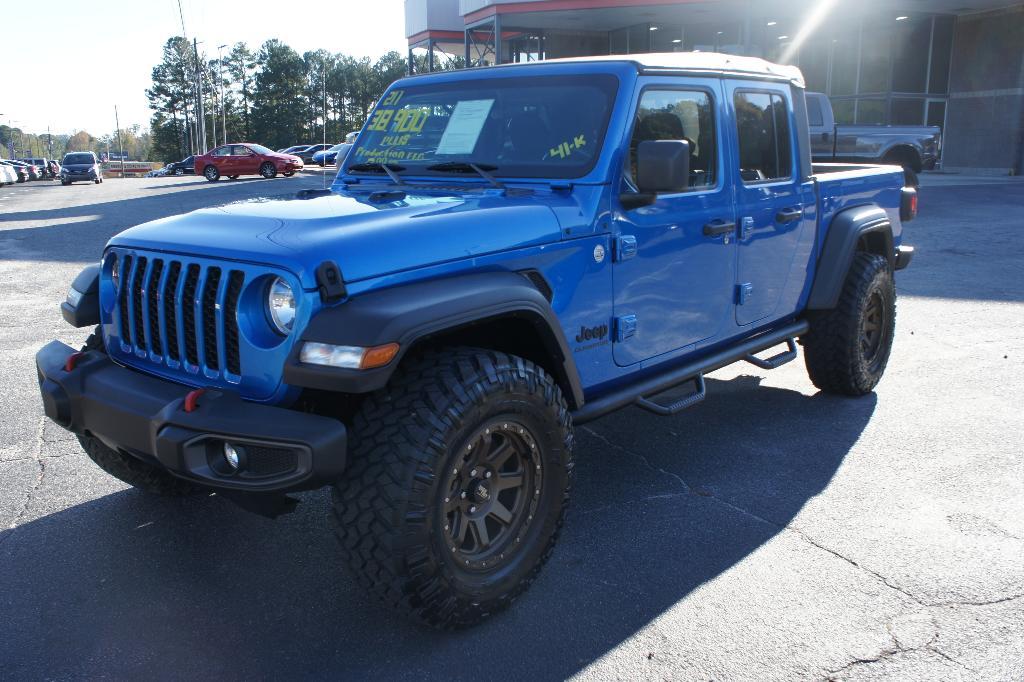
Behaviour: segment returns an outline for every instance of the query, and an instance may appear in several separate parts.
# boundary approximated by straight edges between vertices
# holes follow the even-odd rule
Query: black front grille
[[[223,278],[221,268],[155,257],[125,256],[119,266],[122,285],[118,293],[117,324],[123,343],[138,355],[173,366],[183,363],[193,368],[201,368],[209,372],[226,372],[241,377],[240,341],[236,314],[245,276],[243,272],[234,270]]]
[[[221,272],[220,268],[213,267],[208,269],[202,297],[202,309],[203,339],[206,364],[210,369],[216,370],[220,368],[217,343],[217,314],[216,305]]]
[[[171,359],[178,362],[182,361],[178,339],[178,313],[179,307],[176,299],[181,270],[181,262],[173,261],[170,266],[167,279],[162,294],[165,322],[168,332],[166,340],[167,346],[167,353]]]
[[[131,287],[132,291],[133,338],[135,347],[143,350],[147,349],[144,327],[143,316],[143,284],[147,263],[146,257],[139,257],[135,264]]]
[[[163,260],[154,260],[153,265],[150,269],[150,274],[146,281],[146,288],[145,292],[148,316],[150,345],[154,352],[162,354],[164,345],[159,326],[159,307],[158,303],[160,278],[163,270]]]
[[[133,258],[127,255],[118,266],[120,268],[118,280],[125,283],[121,290],[119,298],[119,326],[121,338],[127,340],[131,338],[129,306],[129,298],[125,293],[125,287],[132,271]]]
[[[237,322],[237,307],[239,298],[244,280],[244,273],[236,270],[230,273],[229,280],[224,306],[226,353],[227,371],[240,376],[239,333]]]
[[[186,279],[182,294],[182,314],[184,325],[184,337],[186,353],[186,360],[193,365],[198,365],[198,351],[196,339],[195,312],[195,299],[200,269],[200,265],[192,264],[187,268]]]

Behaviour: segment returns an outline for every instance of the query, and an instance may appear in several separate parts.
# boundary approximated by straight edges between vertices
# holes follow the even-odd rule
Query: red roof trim
[[[521,2],[491,5],[465,15],[464,20],[467,25],[490,17],[496,14],[509,14],[554,11],[595,9],[620,7],[627,8],[649,6],[679,4],[691,4],[702,0],[546,0],[541,2]]]
[[[464,32],[460,31],[432,30],[426,30],[409,37],[407,39],[410,46],[428,39],[453,39],[464,40]]]

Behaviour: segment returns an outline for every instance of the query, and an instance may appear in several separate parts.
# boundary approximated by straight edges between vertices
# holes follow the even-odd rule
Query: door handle
[[[785,224],[799,220],[803,217],[803,210],[800,208],[786,208],[788,209],[783,209],[778,212],[775,217],[776,222]]]
[[[735,228],[735,222],[728,222],[718,219],[704,225],[703,230],[703,234],[706,236],[718,236],[732,232]]]

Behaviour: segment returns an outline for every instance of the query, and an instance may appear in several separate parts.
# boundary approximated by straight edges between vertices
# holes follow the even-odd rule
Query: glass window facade
[[[530,13],[529,23],[515,13],[495,15],[465,29],[463,43],[453,39],[425,41],[410,47],[409,62],[412,73],[503,63],[521,63],[561,57],[657,52],[710,51],[749,55],[800,66],[809,89],[829,94],[839,123],[941,124],[945,114],[955,17],[951,16],[880,9],[866,12],[863,16],[842,13],[832,16],[800,45],[795,44],[803,16],[769,16],[766,9],[757,8],[754,16],[716,22],[634,23],[607,30],[587,30],[587,10],[580,10],[579,29],[543,27],[543,13]]]
[[[947,97],[954,18],[949,16],[921,14],[889,15],[839,20],[824,26],[790,56],[789,61],[801,67],[809,89],[827,93],[832,102],[837,122],[846,124],[943,125]],[[780,61],[768,41],[762,41],[760,46],[753,44],[752,54]]]

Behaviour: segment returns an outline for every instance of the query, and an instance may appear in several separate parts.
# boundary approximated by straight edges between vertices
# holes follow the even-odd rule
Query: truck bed
[[[894,245],[900,245],[901,227],[899,209],[904,178],[903,169],[898,166],[844,163],[813,163],[812,168],[812,178],[817,185],[822,239],[837,212],[845,209],[873,203],[886,209],[892,228]]]

